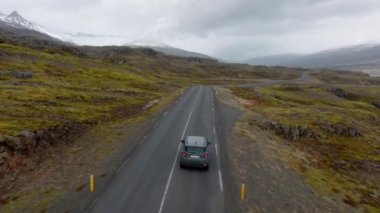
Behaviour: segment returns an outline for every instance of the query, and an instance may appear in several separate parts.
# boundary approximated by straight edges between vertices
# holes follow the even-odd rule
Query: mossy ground
[[[33,77],[29,79],[18,79],[7,76],[0,77],[0,133],[7,135],[13,135],[24,129],[35,130],[44,127],[48,127],[63,122],[72,121],[77,122],[113,119],[113,116],[118,116],[118,111],[124,110],[126,114],[140,110],[144,104],[151,100],[157,99],[167,94],[172,89],[180,88],[172,84],[159,82],[158,78],[146,73],[138,72],[127,66],[117,66],[99,59],[81,58],[71,55],[54,54],[6,44],[0,44],[1,55],[0,70],[25,70],[33,73]]]
[[[248,101],[245,107],[249,111],[257,113],[279,123],[292,126],[302,126],[311,128],[320,135],[320,139],[301,139],[288,143],[292,146],[297,148],[302,155],[292,151],[282,151],[282,156],[305,178],[306,182],[316,190],[325,194],[339,194],[345,203],[355,207],[359,207],[363,210],[378,211],[380,207],[380,192],[379,175],[380,157],[378,151],[380,147],[380,110],[371,104],[374,100],[380,100],[380,86],[376,85],[350,84],[342,84],[338,86],[349,94],[349,98],[341,98],[329,92],[329,88],[337,85],[322,84],[316,85],[288,84],[290,85],[276,85],[269,87],[252,89],[252,88],[233,87],[229,88],[235,95]],[[348,126],[357,125],[362,133],[362,136],[355,138],[336,135],[326,131],[320,126],[325,123]]]
[[[0,70],[21,70],[34,73],[31,79],[18,79],[8,76],[0,76],[0,133],[4,135],[13,135],[24,129],[33,130],[69,121],[92,121],[113,119],[114,116],[125,115],[135,112],[147,102],[164,96],[174,90],[193,84],[247,83],[256,79],[270,77],[276,79],[290,79],[300,76],[301,70],[285,68],[257,67],[241,65],[222,64],[212,60],[188,59],[167,56],[144,50],[125,49],[116,47],[105,47],[101,48],[89,47],[82,47],[83,51],[87,51],[87,55],[83,56],[74,55],[65,51],[37,50],[26,47],[0,43]]]

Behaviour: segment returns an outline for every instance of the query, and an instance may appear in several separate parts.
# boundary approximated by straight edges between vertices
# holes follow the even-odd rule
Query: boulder
[[[294,140],[298,140],[296,139],[300,138],[301,135],[300,134],[299,127],[294,127],[296,128],[291,128],[291,139]]]
[[[7,147],[9,147],[10,150],[15,151],[22,151],[25,147],[24,148],[21,142],[19,137],[8,136],[6,139],[6,143]]]
[[[373,105],[374,106],[380,109],[380,101],[377,101],[372,103]]]
[[[12,71],[11,74],[13,77],[18,78],[24,79],[27,78],[32,78],[33,76],[33,74],[31,72],[27,71]]]
[[[9,157],[9,153],[4,150],[5,151],[0,151],[0,166],[5,164],[5,163]]]
[[[349,137],[360,137],[362,134],[358,125],[357,124],[353,124],[353,126],[349,127],[345,126],[341,124],[335,124],[325,123],[321,123],[320,126],[326,131],[331,134],[334,134]]]
[[[5,138],[1,133],[0,135],[0,146],[4,144],[5,144]]]
[[[36,134],[34,132],[26,130],[23,131],[18,134],[19,138],[20,136],[20,141],[23,147],[25,147],[26,150],[30,152],[33,152],[37,145],[36,136]]]
[[[17,78],[23,79],[27,78],[31,78],[33,77],[33,73],[28,71],[0,71],[0,76],[11,76]]]
[[[348,98],[349,96],[349,94],[342,89],[340,88],[333,88],[329,89],[329,91],[339,97],[344,98]]]

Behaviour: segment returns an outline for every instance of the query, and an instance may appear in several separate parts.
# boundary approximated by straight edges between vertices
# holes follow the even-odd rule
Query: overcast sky
[[[380,43],[380,0],[197,0],[50,0],[1,0],[1,12],[9,14],[15,9],[25,18],[55,32],[84,33],[102,35],[113,35],[118,37],[101,38],[97,39],[96,44],[121,44],[137,40],[157,41],[173,46],[203,53],[225,59],[245,59],[257,56],[286,53],[308,53],[325,49],[364,43]]]

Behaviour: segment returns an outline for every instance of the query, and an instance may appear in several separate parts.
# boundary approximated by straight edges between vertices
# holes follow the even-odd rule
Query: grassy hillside
[[[348,84],[334,85],[326,84],[316,85],[278,85],[256,89],[235,87],[231,88],[232,93],[245,100],[245,107],[251,114],[247,121],[250,127],[257,126],[271,134],[275,134],[279,137],[289,141],[289,145],[297,150],[281,150],[278,154],[305,178],[307,183],[317,191],[327,195],[338,194],[344,202],[354,207],[375,211],[380,208],[380,187],[379,183],[380,165],[380,109],[373,105],[373,101],[380,100],[380,85]],[[361,76],[353,82],[363,82],[364,78],[368,83],[368,79]],[[322,79],[329,75],[339,75],[338,73],[322,73]],[[337,86],[343,94],[333,92]],[[352,80],[348,81],[352,83],[354,78],[347,76]]]
[[[293,78],[300,75],[301,70],[292,70],[285,68],[256,67],[245,65],[220,64],[210,59],[183,58],[166,56],[149,49],[139,49],[112,47],[81,47],[81,57],[66,50],[54,51],[50,48],[42,51],[9,44],[0,43],[0,72],[4,73],[0,77],[0,133],[4,135],[13,135],[22,130],[26,129],[35,130],[39,128],[53,126],[62,122],[79,122],[111,119],[115,117],[136,113],[149,101],[160,98],[169,92],[192,83],[201,83],[248,82],[252,80],[269,76],[276,79]],[[22,71],[32,75],[32,78],[16,78],[6,71]]]
[[[223,64],[211,59],[185,58],[167,56],[150,49],[134,49],[126,47],[85,47],[47,46],[29,47],[0,43],[0,209],[8,211],[32,209],[44,212],[53,201],[57,201],[67,193],[72,193],[76,196],[86,194],[84,187],[87,183],[89,172],[95,173],[97,180],[104,179],[110,170],[118,168],[125,155],[124,151],[134,148],[133,135],[153,119],[152,112],[168,106],[182,88],[195,84],[241,84],[251,83],[263,78],[282,79],[290,79],[300,77],[303,70],[275,67],[257,67],[240,64]],[[160,101],[149,110],[145,109],[158,100]]]
[[[34,50],[22,47],[4,44],[0,44],[0,70],[7,71],[21,70],[32,73],[32,78],[16,78],[10,75],[1,75],[0,80],[0,132],[7,135],[14,134],[20,130],[29,129],[35,130],[42,127],[52,126],[58,123],[67,121],[78,122],[97,120],[105,120],[124,115],[136,113],[149,101],[160,98],[171,90],[179,87],[162,81],[148,73],[140,72],[130,67],[110,64],[99,59],[80,58],[69,54],[53,54]]]

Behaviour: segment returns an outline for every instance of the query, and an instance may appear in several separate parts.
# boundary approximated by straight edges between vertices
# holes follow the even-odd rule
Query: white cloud
[[[118,35],[118,37],[110,37],[103,40],[97,40],[97,44],[120,44],[135,40],[148,40],[161,41],[167,44],[224,58],[239,59],[263,55],[293,52],[299,53],[316,51],[328,48],[368,42],[380,42],[380,27],[376,24],[380,17],[380,1],[376,0],[270,0],[177,0],[2,0],[2,12],[9,13],[13,10],[17,10],[26,18],[56,32],[79,32],[106,35]]]

